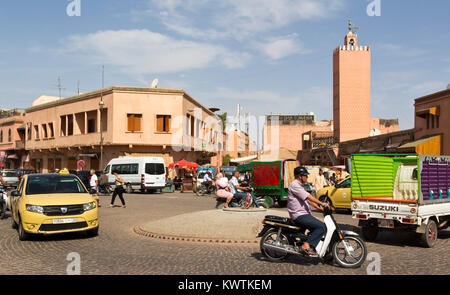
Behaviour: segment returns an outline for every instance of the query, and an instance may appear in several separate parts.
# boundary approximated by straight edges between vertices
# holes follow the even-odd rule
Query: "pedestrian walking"
[[[115,188],[112,197],[111,204],[108,206],[113,207],[114,207],[114,203],[116,196],[120,196],[119,197],[122,203],[122,207],[125,208],[126,208],[125,202],[123,196],[124,189],[123,186],[124,181],[123,180],[119,175],[117,171],[114,171],[113,174],[115,177]]]

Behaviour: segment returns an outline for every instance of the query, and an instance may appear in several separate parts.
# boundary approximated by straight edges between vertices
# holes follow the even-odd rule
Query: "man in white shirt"
[[[90,180],[90,192],[91,194],[95,194],[97,192],[98,182],[98,178],[96,174],[94,169],[91,169],[90,172],[91,177]]]
[[[234,197],[234,198],[239,199],[246,197],[247,197],[247,193],[244,192],[244,190],[248,189],[245,187],[241,187],[238,180],[240,173],[239,171],[234,171],[233,177],[231,179],[229,183],[230,192],[233,193]]]
[[[314,187],[316,192],[317,192],[324,187],[327,186],[327,182],[325,178],[324,173],[322,168],[320,168],[319,171],[319,173],[315,178],[313,182]]]
[[[90,180],[90,194],[93,195],[93,196],[97,203],[98,207],[100,207],[99,197],[97,195],[98,182],[98,178],[96,174],[94,169],[91,169],[90,172],[91,177]]]
[[[202,182],[209,190],[212,184],[212,179],[210,175],[210,173],[211,172],[207,171],[204,176],[202,180]]]

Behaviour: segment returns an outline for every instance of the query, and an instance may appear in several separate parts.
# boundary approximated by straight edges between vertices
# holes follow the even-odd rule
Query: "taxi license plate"
[[[394,224],[393,220],[389,220],[379,219],[378,222],[378,226],[384,228],[394,228]]]
[[[59,224],[76,223],[77,221],[77,219],[75,218],[69,218],[65,219],[53,219],[53,224]]]

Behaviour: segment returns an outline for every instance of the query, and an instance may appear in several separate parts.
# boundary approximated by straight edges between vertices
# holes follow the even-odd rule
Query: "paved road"
[[[265,260],[260,254],[258,245],[222,245],[166,241],[139,236],[133,232],[133,226],[147,222],[180,214],[213,208],[214,202],[213,198],[197,197],[190,193],[166,194],[126,194],[127,208],[109,208],[105,206],[109,201],[109,197],[101,197],[103,205],[100,209],[101,226],[99,236],[94,238],[88,238],[73,234],[50,237],[40,237],[30,241],[20,242],[15,230],[11,229],[9,220],[0,220],[0,274],[66,274],[66,268],[69,263],[66,259],[69,253],[76,252],[81,256],[81,274],[174,274],[183,275],[208,274],[366,274],[367,262],[360,269],[350,270],[328,265],[323,265],[315,260],[291,256],[285,263],[272,263]],[[382,257],[381,270],[382,274],[450,274],[450,254],[447,248],[450,244],[450,232],[443,231],[435,249],[422,248],[410,240],[410,235],[381,234],[376,243],[367,243],[369,252],[378,252]],[[338,221],[350,228],[357,225],[348,213],[340,212],[335,215]]]

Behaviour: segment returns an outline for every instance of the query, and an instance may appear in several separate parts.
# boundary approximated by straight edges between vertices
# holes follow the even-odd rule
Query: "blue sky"
[[[44,0],[40,1],[6,0],[0,3],[0,31],[3,39],[0,45],[0,100],[2,108],[26,108],[41,94],[58,96],[57,79],[61,77],[64,97],[76,94],[79,79],[82,93],[101,88],[101,65],[105,64],[105,86],[116,85],[148,86],[154,78],[159,78],[161,88],[181,88],[208,107],[216,107],[235,115],[237,102],[253,115],[280,114],[303,114],[314,111],[319,119],[332,119],[332,51],[344,41],[349,16],[359,28],[359,44],[372,46],[372,72],[371,107],[372,117],[399,118],[401,129],[413,128],[413,99],[443,89],[450,81],[450,0],[381,0],[381,16],[369,17],[367,7],[372,0],[174,0],[138,0],[134,1],[112,0],[81,0],[81,16],[69,17],[65,11],[71,0]]]

